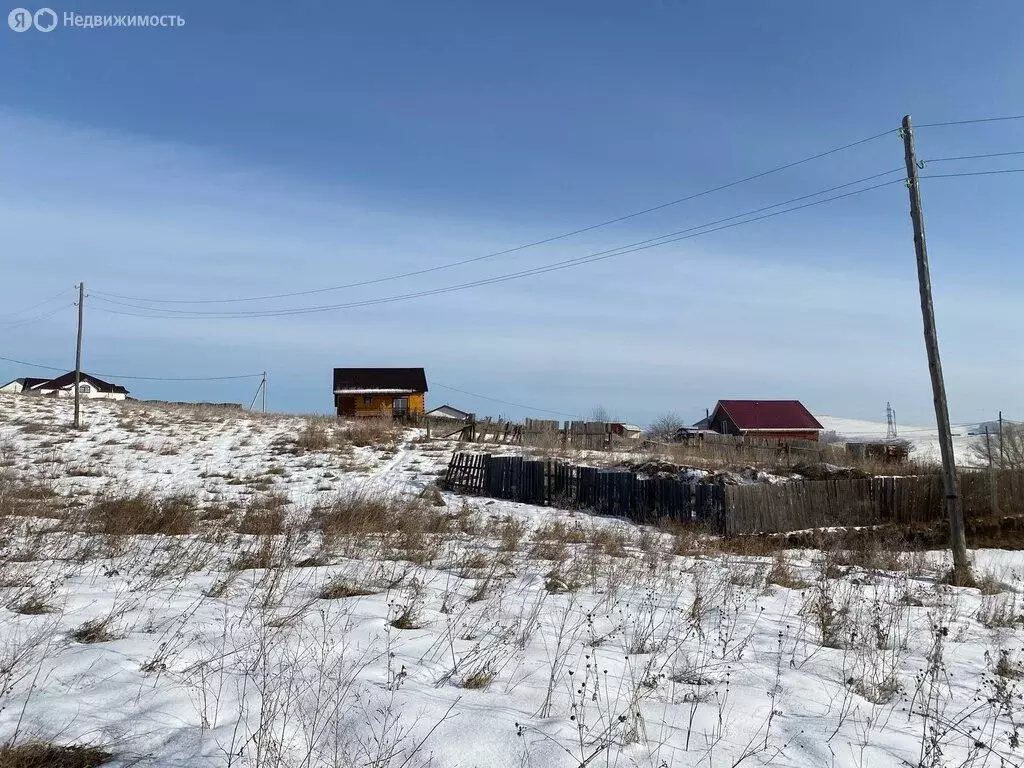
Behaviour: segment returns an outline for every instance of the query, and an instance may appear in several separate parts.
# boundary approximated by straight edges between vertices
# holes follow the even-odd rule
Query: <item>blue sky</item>
[[[167,299],[201,299],[275,294],[368,280],[503,250],[675,199],[896,127],[905,112],[921,123],[1024,113],[1024,6],[1012,0],[986,3],[984,14],[963,3],[388,2],[376,3],[96,2],[57,13],[180,13],[186,26],[172,29],[73,29],[0,35],[0,223],[3,227],[0,355],[70,368],[74,351],[74,311],[70,306],[39,322],[12,324],[72,301],[71,292],[37,310],[20,311],[83,279],[94,293],[87,301],[85,368],[102,373],[182,377],[269,371],[272,408],[319,412],[331,408],[330,369],[337,365],[424,365],[431,383],[430,402],[512,417],[549,410],[585,415],[599,403],[619,418],[642,423],[669,409],[696,420],[718,397],[801,398],[815,413],[881,419],[888,399],[904,422],[934,421],[922,336],[906,190],[899,184],[775,218],[572,269],[427,298],[309,315],[241,319],[143,318],[111,314],[100,292]],[[1019,211],[1024,174],[935,179],[923,185],[940,338],[953,421],[1024,415]],[[539,266],[700,224],[902,166],[902,143],[889,136],[790,170],[562,241],[427,275],[307,297],[202,308],[270,309],[358,301],[438,288]],[[1024,120],[918,130],[918,152],[924,159],[1024,149]],[[124,381],[137,396],[239,401],[251,397],[257,382],[166,383]],[[927,165],[924,173],[1024,167],[1023,156]],[[526,410],[443,389],[441,384],[532,407]],[[33,372],[0,361],[0,379]]]

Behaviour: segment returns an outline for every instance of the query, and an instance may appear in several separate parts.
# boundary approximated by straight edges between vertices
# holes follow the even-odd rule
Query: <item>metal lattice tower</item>
[[[887,404],[887,439],[895,439],[898,435],[895,420],[895,413],[888,401]]]

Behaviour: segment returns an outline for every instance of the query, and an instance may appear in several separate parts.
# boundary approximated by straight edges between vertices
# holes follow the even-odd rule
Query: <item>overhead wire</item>
[[[923,161],[925,166],[930,163],[970,160],[975,159],[982,159],[998,157],[1015,156],[1024,154],[1024,150],[1011,151],[968,155],[930,158]]]
[[[980,118],[960,120],[925,123],[913,126],[914,129],[951,126],[996,122],[1024,120],[1024,115],[1012,115],[1010,116],[1001,116],[985,118]]]
[[[16,321],[12,321],[0,323],[0,333],[25,325],[35,323],[48,318],[70,307],[76,306],[74,302],[68,304],[62,305],[48,312],[37,316]]]
[[[56,294],[23,309],[0,313],[0,318],[24,314],[44,305],[48,304],[68,292],[75,289],[69,287],[62,290]],[[6,321],[0,320],[0,323],[5,323]]]
[[[949,178],[975,176],[994,175],[1024,172],[1024,168],[1017,168],[1013,169],[1002,169],[985,171],[963,172],[944,174],[923,174],[918,177],[922,179],[939,178]]]
[[[553,415],[568,416],[574,418],[583,418],[578,414],[565,412],[554,410],[535,407],[507,401],[492,397],[475,393],[438,382],[432,380],[431,385],[439,387],[473,397],[513,407],[522,408],[534,412],[548,413]]]
[[[880,173],[813,193],[656,237],[617,247],[520,271],[464,283],[391,296],[333,305],[233,312],[205,312],[194,310],[177,310],[142,306],[109,299],[99,299],[105,303],[145,311],[141,312],[128,312],[93,306],[94,310],[119,315],[168,319],[172,318],[193,319],[272,317],[307,314],[389,303],[457,291],[480,286],[493,284],[564,269],[641,251],[755,222],[871,191],[897,183],[902,183],[903,179],[895,179],[852,191],[757,216],[752,214],[766,211],[894,173],[902,169],[892,169]],[[750,216],[742,221],[734,220]]]
[[[262,378],[264,374],[243,374],[223,376],[191,377],[159,377],[90,372],[91,375],[101,378],[148,381],[179,382],[228,380],[255,378]],[[0,361],[36,368],[54,371],[68,372],[68,368],[52,366],[0,356]]]
[[[96,295],[102,295],[110,298],[164,304],[202,304],[250,302],[311,295],[365,286],[422,275],[499,257],[582,234],[687,202],[769,176],[870,142],[899,131],[897,127],[794,161],[686,196],[587,226],[510,248],[462,260],[373,279],[322,288],[260,296],[186,300],[180,299],[156,299],[104,292],[92,291]]]

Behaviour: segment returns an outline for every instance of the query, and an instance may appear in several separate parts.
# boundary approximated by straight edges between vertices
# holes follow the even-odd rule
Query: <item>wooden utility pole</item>
[[[265,415],[267,411],[267,393],[266,389],[267,383],[267,379],[266,372],[263,372],[262,387],[262,410]]]
[[[959,498],[950,424],[937,338],[919,183],[918,170],[911,119],[908,115],[903,118],[901,134],[904,142],[907,179],[914,236],[924,334],[929,366],[941,453],[946,504],[950,528],[950,541],[954,566],[954,576],[957,581],[968,581],[970,577],[970,565],[967,555],[963,516]]]
[[[75,372],[74,383],[74,429],[81,429],[80,412],[80,395],[81,363],[83,332],[84,300],[84,282],[79,283],[78,316]]]
[[[1003,416],[1001,411],[999,411],[998,420],[999,418],[999,446],[1000,462],[999,467],[1001,469],[1005,468],[1005,455],[1003,433]]]

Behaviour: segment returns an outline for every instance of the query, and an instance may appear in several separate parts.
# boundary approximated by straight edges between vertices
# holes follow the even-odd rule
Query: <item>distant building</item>
[[[468,421],[472,419],[474,414],[463,411],[447,404],[443,404],[425,413],[426,416],[434,418],[444,419],[448,419],[456,421]]]
[[[909,441],[897,438],[885,439],[869,439],[846,441],[845,446],[849,454],[855,458],[862,459],[874,459],[886,464],[893,464],[904,463],[909,459],[910,445]]]
[[[817,441],[823,427],[798,400],[719,400],[710,416],[708,428],[720,434],[746,436],[767,439]]]
[[[23,377],[15,379],[0,387],[0,393],[13,393],[17,394],[37,384],[43,383],[48,380],[41,378]]]
[[[62,398],[74,396],[75,372],[72,371],[52,379],[43,379],[27,377],[16,379],[0,387],[0,392],[9,392],[38,395]],[[92,399],[125,400],[129,393],[125,387],[105,381],[82,371],[80,375],[79,388],[79,396]]]
[[[609,425],[612,434],[628,439],[640,439],[643,431],[642,428],[636,425],[614,422]]]
[[[337,415],[343,417],[383,416],[397,418],[422,416],[425,411],[425,395],[428,390],[424,368],[334,368],[333,390]]]

